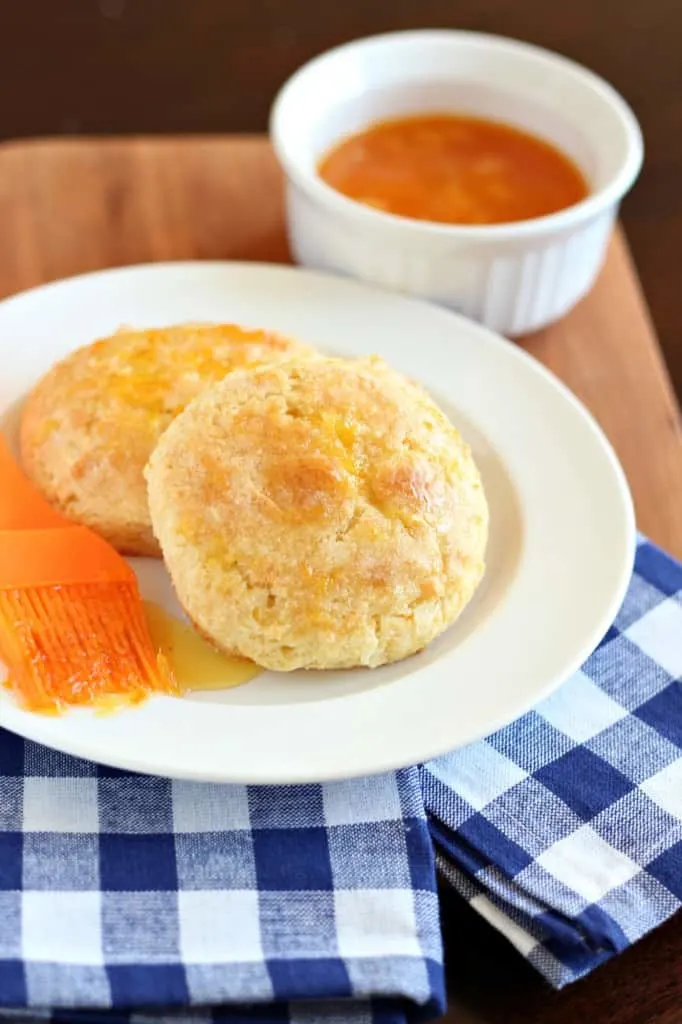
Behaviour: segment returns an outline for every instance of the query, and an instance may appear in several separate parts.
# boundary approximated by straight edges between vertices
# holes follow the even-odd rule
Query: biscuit
[[[152,523],[180,601],[201,632],[220,648],[274,670],[325,669],[382,665],[414,654],[453,623],[472,596],[483,575],[489,513],[480,477],[467,444],[428,395],[377,358],[366,360],[295,360],[270,367],[235,373],[194,400],[162,437],[146,469]]]
[[[21,428],[21,453],[25,471],[50,502],[72,519],[95,530],[124,554],[160,556],[160,551],[151,529],[143,470],[156,443],[170,422],[201,391],[238,367],[258,365],[311,351],[304,346],[269,331],[244,329],[237,326],[206,324],[136,331],[127,329],[75,351],[51,369],[29,395],[23,412]]]

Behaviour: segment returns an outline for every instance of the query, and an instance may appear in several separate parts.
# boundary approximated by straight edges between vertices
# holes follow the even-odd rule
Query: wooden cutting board
[[[287,261],[288,255],[284,234],[281,177],[266,141],[260,137],[182,138],[51,140],[7,144],[0,149],[0,294],[4,295],[59,277],[105,267],[148,261],[196,258]],[[600,280],[591,295],[561,323],[523,341],[524,346],[554,371],[576,392],[597,417],[621,458],[635,497],[639,528],[677,555],[682,557],[682,435],[678,408],[623,237],[616,235]]]
[[[198,258],[288,261],[282,207],[282,182],[269,147],[261,137],[39,140],[0,145],[0,296],[79,272],[138,262]],[[682,557],[682,435],[679,412],[624,238],[617,233],[598,284],[590,296],[561,323],[525,340],[522,344],[562,378],[592,410],[613,443],[623,463],[635,497],[640,528],[677,555]],[[445,891],[442,903],[451,998],[444,1024],[569,1024],[588,1019],[594,1024],[678,1024],[682,991],[682,919],[680,915],[582,982],[556,994],[550,990],[503,938],[451,891]]]

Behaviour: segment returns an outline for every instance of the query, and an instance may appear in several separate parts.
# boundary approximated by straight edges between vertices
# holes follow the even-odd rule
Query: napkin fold
[[[618,953],[678,909],[682,894],[682,567],[641,537],[628,595],[610,631],[580,672],[534,710],[486,739],[415,769],[350,782],[281,788],[204,785],[133,775],[68,757],[0,731],[0,1020],[200,1024],[214,1020],[341,1024],[398,1024],[436,1017],[445,1007],[435,868],[557,988]]]
[[[582,669],[534,710],[479,742],[429,763],[422,768],[421,782],[439,867],[445,878],[557,988],[581,977],[674,914],[682,902],[682,566],[640,536],[630,586],[614,624]]]

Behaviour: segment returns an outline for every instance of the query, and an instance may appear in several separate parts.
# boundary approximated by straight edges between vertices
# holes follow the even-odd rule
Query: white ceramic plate
[[[18,710],[7,690],[0,693],[0,725],[59,750],[111,765],[167,776],[219,781],[273,783],[324,780],[373,773],[422,761],[486,734],[529,708],[577,669],[608,628],[625,593],[635,549],[632,502],[621,468],[601,431],[577,400],[551,375],[514,345],[445,310],[346,280],[282,267],[229,263],[190,263],[136,267],[99,273],[52,284],[0,303],[0,427],[13,437],[22,397],[53,362],[75,347],[124,325],[148,326],[195,320],[227,320],[279,329],[337,355],[379,354],[424,384],[470,442],[483,477],[492,515],[487,574],[473,601],[455,626],[418,656],[384,669],[323,673],[264,674],[241,688],[176,699],[158,696],[139,707],[103,718],[81,709],[53,719]],[[138,566],[143,594],[173,607],[171,587],[162,564],[140,559]]]

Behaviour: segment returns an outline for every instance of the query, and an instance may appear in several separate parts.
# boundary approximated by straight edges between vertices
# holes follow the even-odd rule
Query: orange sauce
[[[433,114],[407,117],[375,123],[359,133],[343,140],[324,156],[317,169],[322,179],[338,191],[355,200],[391,214],[438,223],[481,225],[521,221],[553,213],[583,200],[590,190],[577,165],[552,145],[539,138],[507,124],[465,116]]]

